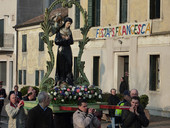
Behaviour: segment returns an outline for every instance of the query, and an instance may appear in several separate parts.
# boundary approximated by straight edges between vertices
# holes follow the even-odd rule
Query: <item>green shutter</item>
[[[127,8],[128,10],[127,5],[128,5],[127,0],[120,0],[120,23],[124,23],[127,22]]]
[[[92,26],[93,14],[93,0],[88,0],[88,25],[91,26]]]
[[[74,57],[74,79],[76,80],[79,76],[79,71],[77,65],[77,57]]]
[[[26,85],[26,70],[23,70],[23,84]]]
[[[27,35],[22,35],[22,52],[26,52],[27,50],[27,46],[26,48],[27,44]]]
[[[44,43],[42,39],[40,38],[43,36],[43,32],[40,32],[39,35],[39,51],[44,51]]]
[[[98,86],[99,84],[99,57],[94,57],[93,60],[93,85]]]
[[[96,7],[96,9],[95,14],[96,12],[95,17],[95,26],[100,26],[100,0],[94,0],[96,1],[96,5],[95,3]]]
[[[0,47],[3,47],[4,45],[4,19],[0,19]]]
[[[22,82],[22,70],[19,70],[19,83],[21,86]]]
[[[149,86],[150,90],[156,90],[156,56],[155,55],[151,55],[150,58],[150,73]]]
[[[41,81],[44,76],[44,70],[41,70]]]
[[[38,86],[39,84],[39,70],[36,70],[35,73],[35,85]]]
[[[160,18],[160,0],[150,0],[150,19],[153,19]]]
[[[76,5],[75,10],[75,29],[79,29],[80,27],[80,10]],[[80,0],[77,0],[78,3],[80,3]]]
[[[155,10],[156,14],[156,18],[160,18],[160,0],[156,0],[156,8],[155,6],[156,12]]]

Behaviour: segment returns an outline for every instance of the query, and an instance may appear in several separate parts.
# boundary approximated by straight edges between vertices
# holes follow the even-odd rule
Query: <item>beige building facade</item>
[[[120,79],[123,75],[126,79],[127,84],[128,82],[129,89],[135,88],[139,90],[139,95],[146,94],[149,96],[149,103],[147,107],[151,114],[165,116],[170,117],[170,104],[167,100],[169,96],[169,89],[170,91],[169,82],[170,82],[169,75],[170,70],[169,66],[170,60],[169,62],[170,52],[169,54],[170,47],[169,42],[170,36],[169,11],[168,7],[170,3],[170,0],[162,0],[158,1],[150,0],[144,0],[140,1],[134,0],[98,0],[90,5],[88,0],[79,1],[88,13],[90,13],[90,6],[92,6],[96,9],[92,10],[94,18],[93,17],[94,22],[96,19],[100,21],[99,24],[93,24],[90,30],[89,34],[90,40],[86,46],[84,52],[82,59],[85,63],[85,68],[84,70],[91,84],[95,83],[94,71],[93,69],[95,66],[95,57],[99,57],[98,64],[99,68],[98,69],[99,75],[97,80],[98,86],[105,92],[109,92],[110,88],[115,88],[119,91]],[[72,27],[73,35],[75,42],[72,48],[74,57],[78,56],[78,42],[81,38],[80,29],[75,29],[76,19],[76,11],[75,6],[69,10],[69,16],[73,18],[73,23]],[[83,26],[83,19],[80,14],[80,27]],[[99,11],[96,10],[99,8]]]
[[[11,0],[4,0],[6,1],[0,0],[0,38],[0,81],[3,81],[3,88],[5,88],[7,93],[13,88],[13,84],[17,83],[16,82],[16,33],[14,28],[12,27],[16,25],[16,9],[17,1],[15,0],[9,1]],[[8,6],[8,7],[6,6],[7,4]]]
[[[170,0],[144,0],[140,1],[134,0],[96,0],[93,2],[90,0],[83,0],[79,2],[87,12],[88,11],[90,24],[92,25],[88,35],[90,39],[84,50],[82,61],[85,61],[85,73],[91,84],[98,86],[105,92],[109,92],[111,88],[116,88],[119,93],[120,78],[124,76],[130,90],[134,88],[138,89],[139,95],[146,94],[149,96],[149,103],[147,107],[152,115],[158,115],[170,117],[170,103],[166,101],[170,95],[169,92],[170,89],[169,84],[170,81],[169,76],[170,69],[168,66],[170,62],[168,59],[170,56],[170,27],[169,20],[170,22],[168,5],[170,4]],[[18,28],[18,73],[20,72],[21,79],[20,87],[27,85],[36,85],[36,81],[40,82],[41,78],[46,71],[46,61],[50,58],[47,52],[46,43],[44,46],[44,51],[39,51],[39,33],[42,32],[40,25],[35,25],[33,26],[27,26]],[[73,73],[76,74],[75,63],[79,52],[78,41],[82,39],[81,33],[79,28],[84,25],[82,16],[74,5],[68,12],[68,16],[74,20],[71,29],[73,34],[74,42],[72,46],[73,58]],[[27,52],[22,51],[23,40],[24,36],[22,35],[27,35]],[[54,45],[53,49],[56,59],[57,46]],[[51,75],[54,79],[55,73],[55,66]],[[50,38],[54,40],[54,37]]]

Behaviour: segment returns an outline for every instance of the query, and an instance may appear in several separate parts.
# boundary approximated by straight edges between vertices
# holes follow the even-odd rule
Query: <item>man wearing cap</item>
[[[5,89],[2,88],[3,84],[3,81],[0,81],[0,122],[1,120],[1,112],[4,105],[4,98],[6,98],[7,94],[6,96],[6,92]]]

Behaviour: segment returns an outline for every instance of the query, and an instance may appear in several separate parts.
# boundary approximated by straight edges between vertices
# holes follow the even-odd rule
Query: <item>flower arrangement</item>
[[[102,90],[97,87],[92,85],[93,86],[87,86],[81,85],[83,86],[77,85],[79,86],[72,86],[64,85],[62,86],[56,86],[51,90],[50,90],[49,94],[51,98],[51,103],[56,104],[76,104],[78,99],[80,98],[84,98],[87,99],[87,102],[90,103],[100,102],[102,99]]]

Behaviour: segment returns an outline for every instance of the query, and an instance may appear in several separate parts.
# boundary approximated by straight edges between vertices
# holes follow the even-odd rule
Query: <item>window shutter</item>
[[[153,19],[160,18],[160,0],[150,0],[150,19]]]
[[[26,48],[27,42],[27,35],[22,35],[22,52],[26,52],[27,46]]]
[[[127,22],[127,0],[120,0],[120,23],[124,23]]]
[[[23,70],[23,84],[26,85],[26,70]]]
[[[36,70],[35,73],[35,85],[38,86],[39,84],[39,70]]]
[[[88,0],[88,25],[91,26],[92,26],[93,14],[93,7],[92,9],[93,4],[93,0]]]
[[[80,27],[80,10],[76,5],[75,10],[75,29],[79,29]],[[78,3],[80,3],[80,0],[77,0]]]
[[[44,70],[41,70],[41,79],[40,79],[41,81],[44,76]]]
[[[156,59],[154,55],[153,55],[151,56],[150,57],[150,82],[149,80],[150,85],[150,87],[149,85],[150,90],[156,90]]]
[[[0,47],[3,47],[4,45],[4,19],[0,19]]]
[[[98,86],[99,84],[99,57],[94,57],[93,60],[93,85]]]
[[[44,43],[42,39],[40,38],[43,36],[43,32],[40,32],[39,35],[39,51],[44,51]]]
[[[156,0],[156,8],[155,6],[156,12],[156,18],[160,18],[160,0]]]
[[[96,0],[96,13],[95,18],[96,16],[95,20],[96,18],[95,22],[95,26],[100,26],[100,0]]]
[[[22,84],[22,70],[19,70],[19,84]]]

